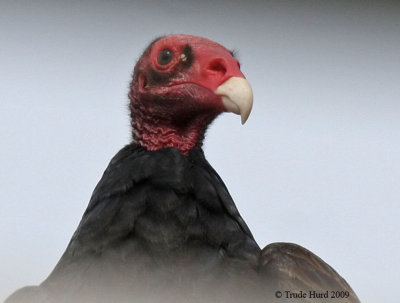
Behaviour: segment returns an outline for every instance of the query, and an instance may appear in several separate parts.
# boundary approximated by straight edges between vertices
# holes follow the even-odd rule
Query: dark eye
[[[157,60],[160,65],[166,65],[171,62],[171,61],[173,58],[173,52],[169,49],[163,49],[165,50],[161,50],[159,54]]]

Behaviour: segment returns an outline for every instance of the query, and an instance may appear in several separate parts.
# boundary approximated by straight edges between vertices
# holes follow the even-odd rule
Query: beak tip
[[[253,95],[250,83],[244,78],[238,77],[232,77],[218,87],[215,93],[221,96],[225,107],[227,111],[235,113],[241,115],[241,125],[245,124],[250,114],[252,108],[253,102]]]
[[[249,115],[241,115],[241,124],[244,125],[248,119]]]

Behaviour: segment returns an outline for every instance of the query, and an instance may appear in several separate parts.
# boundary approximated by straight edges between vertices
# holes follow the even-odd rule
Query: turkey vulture
[[[301,246],[287,243],[273,243],[261,250],[248,227],[240,215],[224,183],[205,158],[202,147],[205,132],[209,124],[222,112],[232,112],[240,115],[243,124],[249,116],[252,105],[252,89],[241,72],[239,63],[230,50],[208,39],[182,34],[161,37],[150,43],[135,66],[129,94],[133,141],[115,155],[95,189],[88,206],[65,252],[49,277],[38,286],[25,287],[17,291],[7,299],[6,303],[17,302],[202,302],[360,302],[347,282],[321,259]]]

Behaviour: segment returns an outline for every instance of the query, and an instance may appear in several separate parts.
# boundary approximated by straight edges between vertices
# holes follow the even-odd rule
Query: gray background
[[[86,207],[92,191],[111,157],[130,140],[127,100],[128,85],[135,61],[149,41],[162,34],[188,33],[207,37],[238,51],[243,71],[253,86],[255,98],[253,111],[247,124],[241,127],[239,117],[231,114],[222,115],[210,128],[205,143],[206,155],[226,183],[240,211],[261,246],[274,241],[287,241],[299,243],[319,255],[347,279],[364,303],[398,302],[400,239],[399,217],[400,175],[400,6],[398,1],[213,1],[209,3],[198,1],[145,1],[56,1],[0,0],[0,7],[0,244],[0,300],[22,285],[40,283],[50,272],[63,252]]]

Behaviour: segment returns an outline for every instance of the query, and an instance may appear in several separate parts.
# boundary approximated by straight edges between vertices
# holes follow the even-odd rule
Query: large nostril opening
[[[221,59],[217,58],[219,59],[214,59],[209,63],[208,68],[209,71],[217,72],[223,74],[225,74],[227,70],[226,65],[223,59]]]

